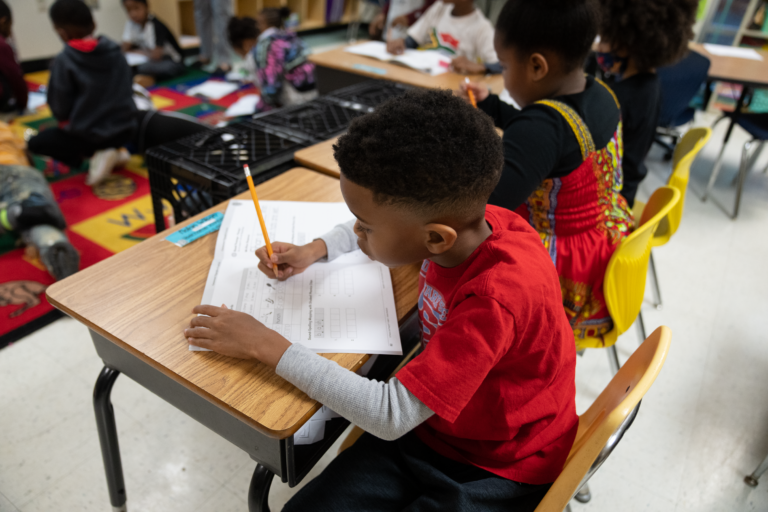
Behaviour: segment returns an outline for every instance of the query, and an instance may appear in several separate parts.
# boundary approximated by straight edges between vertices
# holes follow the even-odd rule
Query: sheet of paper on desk
[[[124,54],[129,66],[133,67],[134,66],[138,66],[147,63],[149,60],[147,56],[143,54],[134,52],[128,52]]]
[[[385,43],[376,41],[370,41],[365,43],[344,48],[346,52],[358,55],[374,58],[383,61],[402,65],[435,76],[449,71],[451,62],[450,58],[437,51],[407,49],[402,55],[395,55],[387,52]]]
[[[212,100],[218,100],[234,92],[240,88],[239,84],[215,80],[209,80],[187,90],[186,94],[190,96],[203,96]]]
[[[707,52],[713,55],[720,56],[731,57],[762,61],[763,57],[758,52],[751,48],[745,48],[728,46],[705,43],[703,46]]]
[[[201,304],[222,305],[248,313],[292,342],[300,343],[319,353],[402,354],[391,277],[387,267],[369,259],[359,250],[342,256],[331,262],[315,263],[302,273],[282,282],[267,277],[260,271],[254,251],[264,243],[253,203],[249,200],[232,200],[229,204],[217,239],[215,252]],[[270,239],[299,245],[307,243],[353,217],[344,203],[327,203],[262,201],[261,206]]]

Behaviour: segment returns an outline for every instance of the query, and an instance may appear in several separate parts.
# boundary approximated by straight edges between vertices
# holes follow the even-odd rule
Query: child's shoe
[[[103,181],[108,177],[118,161],[120,154],[118,150],[114,148],[96,151],[90,161],[88,177],[86,180],[86,185],[93,186]]]

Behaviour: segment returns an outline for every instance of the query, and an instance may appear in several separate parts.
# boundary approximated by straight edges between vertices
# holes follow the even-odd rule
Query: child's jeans
[[[297,493],[284,507],[283,512],[337,512],[446,511],[467,512],[476,511],[533,512],[552,484],[538,485],[523,484],[502,478],[484,470],[443,457],[424,444],[412,431],[402,438],[391,442],[382,440],[366,433],[352,446],[343,452],[318,476]]]
[[[110,138],[96,141],[91,138],[80,136],[60,128],[51,128],[42,131],[28,141],[28,148],[31,153],[50,157],[71,167],[79,167],[85,158],[90,158],[96,151],[111,148],[120,148],[131,142],[134,135],[133,130]]]

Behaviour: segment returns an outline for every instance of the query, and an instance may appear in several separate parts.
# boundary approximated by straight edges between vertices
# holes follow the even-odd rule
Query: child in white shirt
[[[501,73],[501,68],[493,45],[494,29],[492,24],[475,6],[473,0],[438,0],[426,11],[416,23],[409,28],[405,38],[390,40],[387,44],[387,49],[390,53],[401,54],[407,48],[415,48],[436,50],[453,57],[452,66],[453,71],[464,74]]]

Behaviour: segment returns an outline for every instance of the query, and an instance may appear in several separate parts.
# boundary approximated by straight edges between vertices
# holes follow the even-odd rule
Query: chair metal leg
[[[744,481],[748,485],[752,487],[756,487],[758,485],[758,481],[761,475],[768,470],[768,455],[766,457],[754,472],[750,475],[745,477]]]
[[[127,512],[126,500],[127,500],[124,481],[118,440],[114,412],[110,398],[113,385],[121,372],[105,366],[100,373],[95,385],[93,395],[93,402],[98,432],[111,504],[114,512]]]
[[[736,219],[738,215],[744,183],[749,170],[754,161],[749,155],[750,148],[758,141],[752,140],[744,144],[742,151],[742,157],[739,171],[737,176],[738,178],[736,186],[736,194],[732,219]],[[759,147],[755,151],[755,155],[761,150],[764,143],[759,140]]]
[[[248,504],[249,512],[270,512],[268,501],[269,492],[274,475],[273,473],[258,463],[252,477],[249,489],[248,498]]]
[[[636,324],[638,329],[638,333],[640,337],[640,343],[638,344],[642,344],[645,341],[647,337],[643,319],[642,312],[640,312],[637,319]]]
[[[707,199],[721,170],[723,162],[724,154],[727,144],[728,143],[724,142],[720,152],[713,167],[707,186],[701,199],[705,203]]]
[[[610,369],[613,375],[617,375],[615,374],[618,373],[620,366],[617,351],[615,344],[607,348],[607,352],[608,356]]]
[[[564,508],[564,512],[572,512],[572,510],[570,504],[571,503],[567,504],[565,510]]]
[[[578,502],[582,503],[586,503],[590,501],[592,496],[589,488],[586,482],[579,490],[574,497]]]
[[[654,303],[656,310],[663,310],[662,300],[660,292],[660,288],[654,261],[653,252],[651,252],[649,261],[650,265],[649,266],[652,278],[653,287],[654,293]]]

